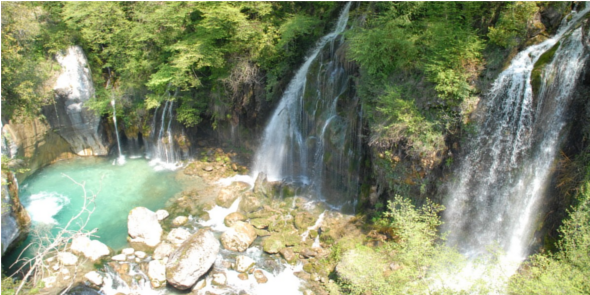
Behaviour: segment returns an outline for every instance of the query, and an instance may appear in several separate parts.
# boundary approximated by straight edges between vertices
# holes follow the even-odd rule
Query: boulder
[[[136,251],[134,254],[137,258],[142,259],[146,258],[147,257],[147,253],[146,253],[142,251]]]
[[[75,255],[69,252],[60,252],[57,254],[57,258],[60,263],[67,266],[71,266],[76,264],[78,260],[78,257]]]
[[[191,236],[190,232],[185,229],[181,228],[175,228],[167,235],[166,240],[178,247],[179,246],[183,243]]]
[[[153,258],[156,259],[162,259],[167,257],[174,251],[174,247],[169,243],[165,241],[161,243],[160,243],[154,251]]]
[[[268,282],[268,279],[261,270],[255,270],[253,274],[254,274],[255,280],[256,278],[257,283],[262,284]]]
[[[238,212],[234,212],[229,214],[225,217],[224,222],[227,227],[231,227],[236,221],[245,221],[246,219],[246,217],[240,213]]]
[[[93,271],[86,273],[84,277],[91,283],[97,286],[99,286],[103,284],[103,276],[99,273],[96,271]]]
[[[148,267],[148,276],[150,279],[151,284],[154,288],[158,288],[165,284],[166,280],[166,265],[159,260],[153,260],[149,262]]]
[[[177,227],[185,225],[188,221],[188,217],[184,216],[179,216],[175,218],[174,219],[172,222],[173,226],[175,226]]]
[[[255,197],[251,196],[245,196],[240,203],[239,208],[242,211],[247,213],[251,213],[256,211],[262,208],[262,205],[259,199]]]
[[[297,256],[291,248],[284,248],[280,250],[279,251],[281,255],[288,263],[293,264],[297,262]]]
[[[135,251],[135,249],[131,248],[124,248],[121,252],[122,254],[129,255],[133,255]]]
[[[256,239],[257,235],[253,227],[249,224],[241,221],[237,221],[226,231],[221,235],[221,242],[225,249],[233,251],[242,252],[246,250],[252,243]]]
[[[138,207],[131,210],[128,217],[128,233],[130,237],[130,242],[143,244],[151,248],[157,246],[160,242],[163,231],[159,223],[156,213],[144,207]]]
[[[262,244],[264,252],[270,253],[271,254],[275,254],[285,247],[285,243],[284,243],[279,235],[272,235],[263,239]]]
[[[123,254],[120,254],[116,255],[110,258],[113,260],[116,261],[126,261],[127,259],[127,255]]]
[[[209,270],[215,261],[220,249],[220,244],[211,231],[207,229],[201,229],[190,237],[174,252],[170,256],[166,266],[166,278],[168,283],[179,290],[186,290],[195,284],[199,278]]]
[[[216,198],[215,202],[218,206],[226,208],[230,208],[233,203],[239,196],[230,188],[225,188],[221,189]]]
[[[161,209],[162,210],[157,210],[156,213],[158,220],[159,221],[161,221],[168,217],[169,215],[168,211]]]
[[[239,272],[244,273],[254,266],[256,262],[251,258],[247,256],[239,255],[237,256],[236,257],[235,270]]]
[[[297,229],[304,230],[311,226],[315,224],[315,219],[310,213],[306,212],[299,212],[295,215],[294,220],[294,224]]]
[[[225,286],[227,283],[227,279],[226,274],[222,272],[217,272],[219,273],[214,273],[212,276],[212,284],[214,285],[221,286]]]
[[[94,262],[104,257],[109,255],[111,252],[107,246],[99,241],[95,240],[91,240],[86,236],[80,236],[72,239],[71,251],[77,254],[83,255],[87,258]]]

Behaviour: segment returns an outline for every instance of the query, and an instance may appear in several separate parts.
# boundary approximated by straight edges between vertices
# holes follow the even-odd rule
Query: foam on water
[[[224,222],[225,217],[230,214],[236,212],[239,206],[240,200],[241,202],[241,197],[238,197],[232,204],[229,208],[225,208],[220,206],[214,206],[211,210],[207,211],[209,215],[209,220],[199,220],[199,224],[204,227],[211,227],[212,230],[220,232],[223,232],[229,229]]]
[[[64,207],[70,203],[70,198],[55,192],[49,192],[43,191],[32,195],[22,202],[34,222],[48,224],[57,224],[55,217]]]

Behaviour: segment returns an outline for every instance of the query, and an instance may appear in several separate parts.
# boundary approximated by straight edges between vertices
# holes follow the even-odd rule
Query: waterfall
[[[117,164],[121,165],[125,163],[125,158],[121,150],[120,140],[118,130],[116,116],[116,104],[114,99],[112,99],[111,102],[111,104],[113,108],[113,118],[114,126],[116,133],[116,138],[118,149],[119,155],[116,161]]]
[[[571,31],[575,24],[589,11],[589,7],[578,13],[572,12],[572,17],[565,17],[556,35],[542,43],[528,47],[514,58],[508,68],[499,75],[486,98],[485,110],[487,119],[480,126],[478,134],[471,143],[470,151],[456,174],[456,181],[448,185],[443,232],[449,232],[447,244],[456,247],[469,258],[489,257],[491,251],[500,251],[499,267],[496,274],[485,273],[486,280],[493,281],[495,275],[506,278],[512,275],[527,256],[537,222],[543,213],[539,205],[551,176],[553,161],[560,146],[562,134],[567,122],[567,111],[572,98],[571,94],[587,57],[582,40],[582,28]],[[544,54],[558,48],[541,74],[538,89],[533,89],[531,79],[534,66]],[[460,274],[475,277],[483,273],[481,267],[470,265]],[[465,282],[457,284],[465,286]]]
[[[174,100],[170,99],[165,101],[164,106],[162,110],[158,128],[156,129],[158,112],[159,106],[154,113],[154,118],[152,122],[152,129],[150,139],[153,143],[153,147],[151,153],[151,157],[152,159],[151,164],[157,168],[155,169],[165,169],[174,170],[180,166],[179,159],[176,155],[174,148],[174,139],[172,129],[172,127]]]
[[[354,202],[358,184],[343,184],[347,178],[342,175],[327,180],[325,171],[333,172],[334,167],[330,167],[348,153],[348,149],[354,149],[356,154],[356,132],[350,132],[350,128],[356,128],[359,113],[357,109],[359,104],[355,97],[350,97],[350,79],[339,59],[337,52],[343,42],[343,38],[338,38],[347,25],[350,2],[343,9],[333,31],[320,39],[290,82],[278,105],[264,130],[262,141],[255,155],[251,171],[254,178],[261,172],[266,173],[269,181],[290,181],[309,185],[318,199],[340,208],[344,205],[351,207]],[[347,167],[337,173],[349,173],[346,168],[358,165],[354,159],[347,159]],[[330,190],[330,194],[321,192]],[[339,193],[331,193],[339,189]],[[357,171],[355,166],[353,173]]]

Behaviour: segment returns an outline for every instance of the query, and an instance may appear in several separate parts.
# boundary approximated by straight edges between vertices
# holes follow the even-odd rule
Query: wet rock
[[[206,287],[207,285],[207,281],[205,279],[201,279],[196,283],[192,289],[193,291],[197,291],[202,289]]]
[[[102,295],[98,291],[82,283],[75,286],[65,293],[67,295]],[[56,294],[64,294],[64,290],[60,292]]]
[[[227,279],[226,274],[222,272],[217,272],[219,273],[214,273],[212,276],[212,284],[214,285],[221,286],[225,286],[227,283]]]
[[[191,236],[190,232],[182,228],[175,228],[168,234],[166,240],[178,247],[179,246],[183,243]]]
[[[175,218],[174,219],[172,222],[173,225],[177,227],[185,225],[188,221],[188,217],[184,216],[179,216]]]
[[[275,254],[285,247],[285,243],[282,241],[280,236],[278,235],[272,235],[263,239],[262,244],[264,252],[270,253],[271,254]]]
[[[230,208],[233,203],[239,196],[230,188],[225,188],[221,189],[217,196],[215,201],[218,206],[226,208]]]
[[[257,235],[257,236],[262,237],[270,236],[270,232],[266,230],[256,229],[255,227],[255,231]]]
[[[93,271],[86,273],[84,277],[91,283],[97,286],[99,286],[103,284],[103,276],[99,273],[96,271]]]
[[[156,211],[156,215],[158,219],[158,221],[161,221],[167,218],[169,215],[168,211],[161,209]]]
[[[165,241],[161,243],[160,243],[156,249],[154,251],[153,258],[156,259],[162,259],[167,257],[174,251],[174,247],[169,243]]]
[[[212,167],[214,166],[207,166],[203,167],[203,170],[207,172],[212,172],[214,168]]]
[[[215,261],[220,249],[219,241],[215,237],[211,231],[206,229],[201,229],[190,237],[174,252],[170,256],[166,266],[166,274],[167,282],[174,287],[181,290],[185,290],[193,286],[201,276],[209,270]]]
[[[257,282],[257,283],[262,284],[268,282],[268,279],[261,270],[255,270],[254,272],[254,276]]]
[[[297,256],[291,248],[284,248],[280,250],[279,251],[279,252],[281,255],[288,263],[293,264],[297,262]]]
[[[151,248],[155,247],[160,243],[163,230],[159,223],[156,213],[144,207],[138,207],[131,210],[128,217],[128,233],[130,237],[129,242],[143,244]]]
[[[152,287],[157,288],[161,287],[166,281],[166,265],[160,260],[153,260],[149,262],[148,267],[148,276],[150,280]]]
[[[236,258],[235,270],[239,272],[244,273],[246,272],[256,264],[256,262],[251,258],[247,256],[239,255]]]
[[[303,249],[300,253],[303,257],[308,258],[317,256],[317,253],[311,249],[307,248],[305,249]]]
[[[228,227],[230,227],[237,221],[245,221],[246,219],[247,218],[240,213],[238,212],[234,212],[227,215],[224,220],[224,224]]]
[[[256,211],[262,208],[262,205],[258,198],[251,196],[244,196],[241,202],[240,201],[239,209],[243,212],[247,213],[251,213]]]
[[[244,280],[248,280],[249,278],[248,274],[246,273],[239,273],[237,277],[239,278],[237,279]]]
[[[78,261],[78,257],[75,255],[69,252],[59,252],[57,255],[57,259],[60,263],[64,265],[69,266],[75,265]]]
[[[94,262],[110,254],[109,248],[104,244],[99,241],[95,240],[91,240],[86,236],[75,237],[72,241],[71,251],[77,254],[80,254],[84,256]]]
[[[308,212],[297,212],[294,218],[294,224],[297,229],[304,230],[313,225],[314,225],[315,221],[316,221],[314,217]]]
[[[241,221],[237,221],[226,231],[221,235],[221,242],[224,248],[233,251],[242,252],[246,250],[252,243],[257,237],[256,233],[253,227],[249,224]]]
[[[1,254],[4,255],[6,251],[15,247],[22,241],[26,239],[28,234],[31,222],[30,216],[20,201],[18,193],[18,187],[15,176],[10,172],[2,171],[1,176],[2,180],[1,191],[2,198],[1,229]]]
[[[255,218],[250,220],[250,224],[256,228],[259,229],[264,229],[268,228],[270,224],[274,222],[274,219],[272,218]]]
[[[256,178],[253,190],[255,196],[260,197],[272,197],[271,193],[271,189],[270,189],[268,184],[267,175],[263,172],[259,172],[259,173]]]

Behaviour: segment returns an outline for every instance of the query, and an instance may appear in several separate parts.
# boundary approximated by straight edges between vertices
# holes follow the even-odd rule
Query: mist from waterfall
[[[572,93],[588,54],[582,41],[582,28],[571,29],[589,11],[588,7],[579,13],[572,12],[572,18],[565,17],[556,35],[539,44],[527,48],[514,57],[510,65],[495,81],[485,100],[485,121],[479,127],[479,131],[467,150],[471,151],[464,159],[456,174],[455,181],[449,184],[445,205],[443,232],[449,232],[447,244],[454,247],[471,259],[472,263],[453,277],[445,277],[445,285],[460,289],[466,289],[478,279],[497,283],[499,287],[517,270],[521,262],[528,256],[536,226],[545,212],[539,207],[551,178],[554,160],[561,143],[562,135],[566,128]],[[534,67],[540,57],[554,47],[558,47],[550,63],[545,66],[538,89],[538,93],[534,93],[531,78]]]

